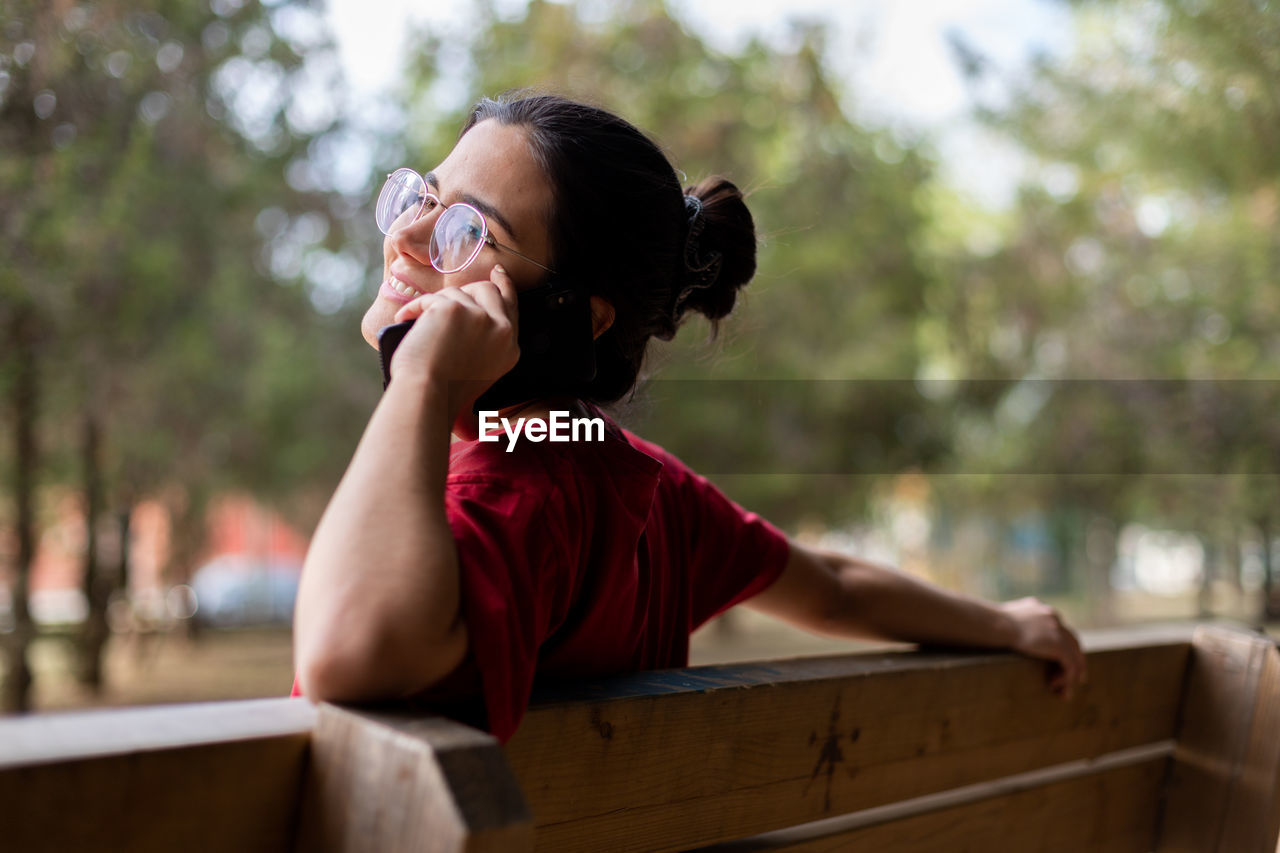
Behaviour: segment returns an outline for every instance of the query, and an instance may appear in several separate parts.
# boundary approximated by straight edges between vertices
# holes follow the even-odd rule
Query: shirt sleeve
[[[685,489],[691,559],[690,563],[691,631],[723,612],[763,591],[781,575],[789,558],[790,546],[785,534],[757,514],[747,511],[727,497],[707,479],[685,468],[687,479]]]
[[[462,609],[468,636],[468,663],[478,670],[488,728],[503,744],[514,734],[523,716],[531,693],[541,643],[546,639],[553,613],[562,609],[561,594],[569,585],[561,582],[568,566],[563,553],[562,519],[557,523],[554,504],[494,480],[451,481],[446,489],[446,513],[457,548]]]

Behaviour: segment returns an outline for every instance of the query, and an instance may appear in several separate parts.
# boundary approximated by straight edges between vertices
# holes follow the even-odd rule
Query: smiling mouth
[[[414,298],[423,294],[424,292],[400,280],[393,275],[389,275],[388,282],[392,289],[408,298]]]

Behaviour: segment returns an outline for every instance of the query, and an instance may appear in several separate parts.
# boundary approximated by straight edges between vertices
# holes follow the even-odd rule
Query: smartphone
[[[539,397],[576,394],[596,376],[596,363],[589,298],[583,290],[554,280],[518,294],[518,310],[520,358],[516,365],[477,399],[473,410],[494,410]],[[414,322],[408,321],[383,327],[378,334],[384,391],[390,381],[390,363],[395,350]]]

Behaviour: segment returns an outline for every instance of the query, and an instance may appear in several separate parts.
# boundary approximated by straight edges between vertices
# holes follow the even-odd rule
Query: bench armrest
[[[445,718],[409,711],[371,711],[321,704],[312,740],[312,764],[303,798],[297,850],[302,851],[432,851],[438,853],[533,850],[533,823],[522,792],[495,737]]]

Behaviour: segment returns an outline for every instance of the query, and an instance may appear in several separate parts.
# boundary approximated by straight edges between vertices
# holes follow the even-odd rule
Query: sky
[[[857,117],[870,123],[928,133],[936,144],[944,178],[979,202],[998,208],[1008,203],[1024,166],[1015,151],[974,126],[966,117],[970,99],[947,42],[949,34],[958,34],[1007,74],[1017,74],[1035,53],[1059,54],[1071,48],[1072,28],[1067,4],[1050,0],[909,0],[900,3],[877,0],[668,0],[679,16],[706,40],[723,50],[733,50],[755,34],[774,41],[784,38],[792,18],[829,21],[830,61],[833,69],[849,84]],[[334,32],[347,78],[356,89],[372,97],[395,81],[394,65],[369,59],[395,55],[407,22],[433,22],[450,28],[467,26],[462,11],[468,4],[453,0],[377,0],[378,15],[369,14],[369,0],[328,0],[327,17]],[[525,0],[494,0],[502,13],[518,14]],[[609,0],[584,0],[599,13],[607,14]]]

